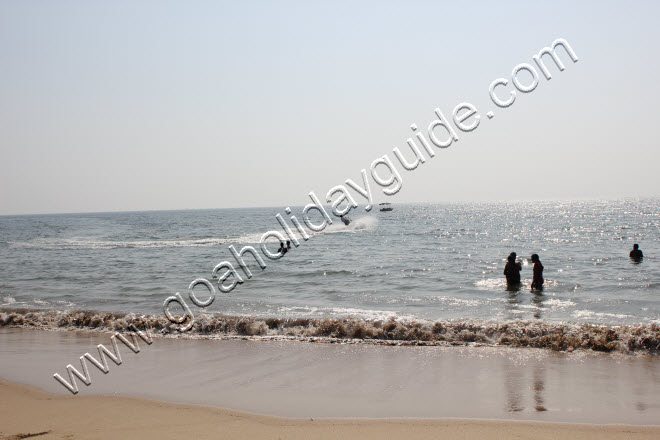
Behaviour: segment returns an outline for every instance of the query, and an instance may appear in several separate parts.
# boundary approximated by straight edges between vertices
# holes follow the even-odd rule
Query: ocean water
[[[392,318],[414,322],[461,320],[500,322],[523,320],[532,324],[581,323],[620,325],[660,324],[660,199],[643,200],[434,204],[395,204],[392,212],[354,210],[349,228],[337,221],[276,261],[266,260],[266,270],[250,265],[254,276],[228,294],[217,291],[214,303],[203,310],[191,305],[194,313],[263,318],[346,318],[357,320],[386,320]],[[274,216],[279,212],[287,219],[282,208],[266,208],[17,216],[0,216],[0,307],[7,309],[27,308],[66,312],[74,310],[162,315],[164,299],[179,291],[186,298],[189,283],[199,277],[210,279],[213,268],[223,260],[234,262],[228,247],[255,244],[266,230],[282,230]],[[523,289],[508,292],[502,271],[511,250],[523,259]],[[533,270],[528,257],[537,252],[544,266],[545,289],[542,295],[528,292]],[[627,257],[633,243],[639,243],[646,257],[637,265]],[[293,213],[299,215],[301,208],[293,208]]]

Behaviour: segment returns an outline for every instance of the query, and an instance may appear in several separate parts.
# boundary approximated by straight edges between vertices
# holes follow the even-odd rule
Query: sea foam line
[[[14,309],[0,309],[0,326],[49,329],[78,329],[108,332],[153,329],[163,337],[187,339],[211,339],[241,337],[276,339],[280,338],[303,340],[400,345],[479,345],[542,348],[557,351],[587,350],[604,352],[637,353],[657,353],[660,349],[660,327],[659,323],[614,326],[583,323],[518,320],[503,321],[466,319],[439,321],[426,321],[391,317],[386,319],[362,319],[357,317],[335,318],[309,318],[234,316],[215,314],[199,314],[188,332],[178,332],[178,326],[161,315],[143,315],[86,311],[69,311]]]

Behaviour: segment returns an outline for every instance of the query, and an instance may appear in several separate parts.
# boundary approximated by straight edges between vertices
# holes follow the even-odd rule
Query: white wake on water
[[[252,233],[234,237],[177,238],[169,239],[118,241],[96,239],[74,238],[38,238],[30,241],[20,242],[8,242],[9,246],[14,247],[50,250],[57,249],[105,249],[128,248],[157,248],[180,247],[202,247],[235,244],[256,244],[260,242],[263,233]],[[307,231],[311,237],[326,233],[346,233],[367,232],[375,230],[378,224],[378,218],[371,216],[366,216],[355,219],[347,227],[339,220],[328,226],[322,231],[315,233]],[[300,233],[293,227],[292,231],[297,238],[302,241]],[[288,237],[283,233],[284,239]]]
[[[333,224],[329,225],[322,231],[318,234],[329,233],[345,233],[368,232],[376,230],[378,226],[378,219],[374,216],[365,216],[357,218],[351,222],[348,226],[344,225],[341,221],[333,222]]]
[[[127,248],[148,248],[181,247],[210,246],[223,244],[240,243],[243,237],[236,238],[206,238],[184,239],[141,240],[129,241],[119,241],[84,239],[40,239],[24,242],[9,242],[10,246],[15,247],[52,250],[53,249],[104,249]]]

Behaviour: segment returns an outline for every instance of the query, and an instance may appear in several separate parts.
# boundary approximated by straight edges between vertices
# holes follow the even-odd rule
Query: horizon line
[[[30,213],[0,214],[0,217],[38,216],[57,215],[107,214],[133,213],[160,212],[198,211],[232,209],[267,209],[271,208],[284,209],[284,207],[301,207],[305,205],[282,204],[281,207],[273,205],[269,206],[238,206],[222,207],[188,208],[140,209],[97,211],[44,212]],[[610,198],[602,197],[567,198],[568,199],[552,198],[528,199],[491,200],[425,201],[385,202],[392,204],[408,205],[417,204],[461,204],[476,203],[491,204],[512,203],[565,202],[590,201],[602,201],[649,200],[660,198],[660,196],[630,196]],[[374,201],[373,206],[377,206],[379,202]],[[327,202],[325,206],[331,206]]]

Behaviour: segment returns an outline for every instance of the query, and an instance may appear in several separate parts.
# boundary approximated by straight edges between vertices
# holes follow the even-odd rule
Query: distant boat
[[[387,203],[381,203],[378,205],[383,206],[380,209],[381,212],[388,212],[393,210],[393,207],[389,206],[392,204],[385,202]]]

